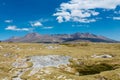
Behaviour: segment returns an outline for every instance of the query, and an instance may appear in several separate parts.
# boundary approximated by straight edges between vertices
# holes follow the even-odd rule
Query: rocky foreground
[[[93,64],[85,64],[87,63],[83,61],[76,58],[72,58],[68,56],[54,55],[48,55],[44,56],[28,56],[24,58],[17,58],[12,64],[12,68],[9,72],[11,73],[11,79],[14,80],[45,80],[55,79],[56,80],[78,80],[72,76],[74,76],[78,77],[84,75],[88,75],[95,74],[105,71],[113,70],[118,69],[116,68],[120,66],[118,63],[119,62],[113,63],[106,63],[100,62],[96,64],[95,63]],[[94,55],[90,57],[97,58],[112,58],[112,56],[105,54],[103,55],[96,56]],[[107,80],[109,79],[102,77],[104,76],[100,76],[95,79],[97,80]],[[4,79],[10,80],[7,77]],[[66,75],[67,73],[67,77]]]
[[[120,53],[119,55],[120,45],[118,44],[107,44],[103,43],[99,44],[94,43],[90,43],[70,44],[37,44],[19,43],[0,43],[0,80],[120,80]]]
[[[70,63],[69,62],[70,57],[66,56],[54,55],[48,55],[46,56],[35,56],[27,57],[22,59],[18,58],[12,65],[14,67],[12,71],[13,73],[14,71],[13,78],[11,79],[16,80],[22,80],[22,77],[26,79],[27,79],[27,77],[34,76],[32,75],[39,74],[45,74],[43,75],[47,74],[51,74],[51,71],[43,69],[45,68],[47,69],[49,67],[54,67],[59,68],[60,65],[64,65],[64,66]],[[28,73],[26,75],[26,72],[30,72]],[[39,76],[40,78],[40,75],[36,75]],[[26,76],[26,78],[25,77],[22,76]],[[16,70],[17,68],[17,72]]]

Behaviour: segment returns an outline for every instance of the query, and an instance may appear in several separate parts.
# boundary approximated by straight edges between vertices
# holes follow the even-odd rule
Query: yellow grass
[[[63,75],[67,77],[65,78],[69,80],[69,78],[75,80],[120,80],[120,70],[119,66],[120,62],[120,44],[116,43],[89,43],[81,42],[83,43],[71,44],[66,43],[64,44],[49,44],[31,43],[0,43],[0,51],[0,80],[4,80],[2,79],[7,78],[10,80],[11,76],[12,63],[18,58],[24,58],[29,56],[40,55],[65,55],[70,56],[77,59],[79,61],[84,63],[84,67],[86,67],[86,65],[90,66],[90,65],[92,66],[103,63],[110,65],[112,65],[115,69],[113,70],[103,71],[99,73],[95,74],[87,75],[83,75],[79,76],[72,74],[68,72],[62,71],[61,69],[53,68],[49,68],[47,69],[51,69],[51,74],[45,75],[38,73],[38,74],[31,76],[28,77],[27,74],[29,74],[29,71],[24,74],[26,75],[22,75],[22,78],[30,78],[26,80],[43,80],[41,79],[50,80],[66,80],[64,79],[56,79],[61,75]],[[91,56],[95,54],[98,55],[104,54],[108,54],[113,56],[113,58],[92,58]],[[74,68],[78,68],[75,66],[80,66],[75,64],[77,63],[73,61],[72,65],[73,65]],[[56,48],[54,49],[50,49],[47,47],[52,46]],[[32,64],[30,63],[27,64],[30,66],[32,66]],[[84,69],[83,67],[82,69]]]

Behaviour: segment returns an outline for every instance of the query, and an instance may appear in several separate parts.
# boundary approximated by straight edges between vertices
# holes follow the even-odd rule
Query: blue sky
[[[83,32],[87,32],[99,35],[102,35],[112,39],[119,40],[120,42],[120,0],[19,0],[0,0],[0,40],[3,40],[8,38],[12,36],[22,36],[28,33],[33,32],[37,32],[41,34],[49,34],[68,33]]]

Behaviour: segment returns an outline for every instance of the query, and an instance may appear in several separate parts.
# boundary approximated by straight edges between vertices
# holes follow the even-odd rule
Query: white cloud
[[[50,26],[48,27],[44,27],[41,29],[52,29],[54,27]]]
[[[58,16],[57,19],[59,23],[63,22],[64,21],[62,16]],[[56,15],[57,15],[57,14],[56,13]]]
[[[8,23],[12,23],[14,21],[12,20],[5,20],[4,22]]]
[[[91,17],[95,17],[99,15],[101,13],[94,10],[97,8],[104,9],[108,9],[104,11],[110,10],[114,10],[119,4],[120,6],[120,0],[70,0],[69,2],[65,3],[63,3],[61,4],[59,9],[57,9],[57,12],[52,15],[57,16],[57,19],[59,23],[68,21],[83,22],[84,24],[84,22],[86,23],[93,22],[97,21],[93,18],[91,20]]]
[[[53,21],[53,19],[51,18],[47,19],[49,18],[40,18],[39,20],[40,22],[44,22]]]
[[[44,22],[42,23],[49,21],[50,21],[50,19],[44,19],[42,18],[36,21],[31,21],[30,23],[32,27],[32,29],[40,28],[41,29],[52,29],[54,27],[52,26],[43,26],[45,25],[40,22]],[[51,20],[52,21],[52,18]]]
[[[34,22],[30,22],[31,26],[33,27],[37,27],[42,26],[42,23],[39,21],[32,21]]]
[[[5,30],[9,30],[16,31],[29,31],[31,29],[27,28],[17,28],[17,26],[7,26],[9,27],[5,28]]]
[[[120,20],[120,17],[113,17],[113,20]]]
[[[8,26],[8,27],[4,29],[8,30],[15,30],[16,28],[16,26]]]
[[[80,24],[73,24],[72,27],[87,27],[88,29],[89,25],[81,24]]]
[[[120,14],[120,11],[115,11],[114,13],[116,14]]]

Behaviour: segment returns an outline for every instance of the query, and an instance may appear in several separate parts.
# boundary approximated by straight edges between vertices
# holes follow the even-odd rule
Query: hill
[[[117,41],[107,38],[106,37],[93,34],[89,33],[84,33],[76,32],[78,33],[70,34],[58,34],[46,35],[42,35],[38,33],[29,33],[22,37],[12,37],[4,41],[7,42],[31,42],[46,43],[56,43],[71,42],[77,41],[80,42],[78,41],[87,42],[105,42],[112,43],[117,42]]]

